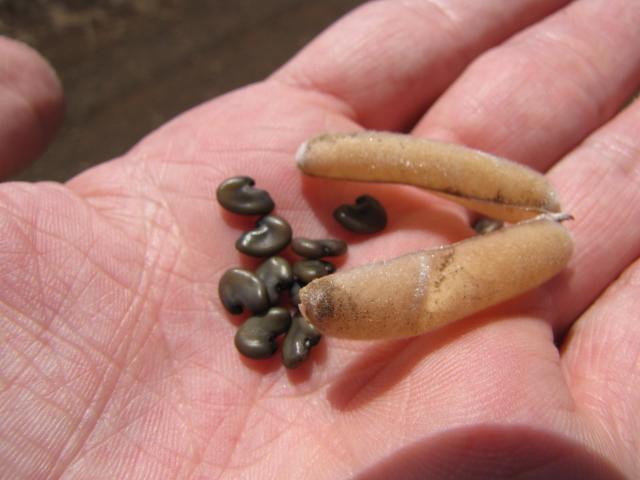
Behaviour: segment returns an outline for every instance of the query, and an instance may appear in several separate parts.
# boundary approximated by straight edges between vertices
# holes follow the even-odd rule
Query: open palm
[[[126,155],[88,171],[65,184],[4,183],[0,190],[0,478],[393,478],[570,478],[611,478],[640,475],[640,362],[640,263],[640,134],[640,102],[619,112],[640,81],[640,4],[623,0],[419,1],[371,2],[336,24],[271,78],[199,106],[150,135]],[[363,128],[394,130],[461,143],[513,159],[547,172],[576,221],[570,224],[577,250],[567,271],[538,290],[478,316],[415,339],[375,343],[324,339],[303,367],[287,372],[277,358],[259,363],[241,358],[232,344],[238,322],[224,311],[216,294],[219,276],[233,265],[256,265],[235,251],[234,242],[253,222],[221,211],[214,199],[217,185],[231,175],[250,175],[275,198],[276,213],[289,220],[296,236],[347,238],[351,250],[340,269],[470,236],[467,212],[414,189],[302,178],[292,158],[299,144],[317,133]],[[365,241],[346,236],[330,221],[331,208],[371,191],[387,207],[390,223],[386,232]],[[52,83],[44,81],[19,97],[28,103]],[[22,138],[42,134],[23,121]],[[20,90],[19,78],[9,78],[3,91]],[[3,111],[3,129],[19,118]],[[3,42],[3,50],[17,52],[15,44]],[[23,104],[3,102],[19,112]]]

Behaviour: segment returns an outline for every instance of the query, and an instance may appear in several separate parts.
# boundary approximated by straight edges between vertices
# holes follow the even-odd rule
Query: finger
[[[62,91],[61,86],[52,68],[35,51],[23,44],[0,36],[0,179],[4,179],[23,168],[40,154],[53,138],[62,117]]]
[[[618,465],[637,467],[637,450],[632,447],[640,442],[640,421],[637,414],[637,408],[640,402],[640,323],[637,316],[640,311],[640,298],[637,294],[640,289],[640,261],[636,261],[598,300],[573,327],[565,343],[562,362],[575,401],[582,413],[588,416],[592,423],[604,427],[602,438],[609,440],[609,450]]]
[[[613,120],[592,135],[577,149],[549,172],[550,181],[561,187],[567,210],[574,214],[576,219],[570,226],[574,236],[575,252],[569,266],[569,274],[554,287],[553,292],[559,314],[559,326],[563,328],[567,326],[593,302],[606,286],[615,280],[640,254],[640,188],[640,138],[637,127],[640,122],[640,102],[636,101]]]
[[[405,128],[450,84],[476,55],[507,38],[515,32],[547,15],[566,4],[569,0],[523,0],[516,2],[505,2],[501,0],[487,0],[480,2],[464,0],[438,1],[374,1],[352,13],[322,35],[273,77],[296,87],[318,91],[339,99],[348,106],[353,118],[366,128],[391,130]]]
[[[433,107],[416,127],[415,132],[420,135],[449,139],[520,161],[544,170],[615,113],[634,92],[640,82],[640,3],[623,0],[594,0],[575,2],[480,57]]]

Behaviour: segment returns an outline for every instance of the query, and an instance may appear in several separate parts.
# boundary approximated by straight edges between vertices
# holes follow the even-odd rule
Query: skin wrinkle
[[[606,165],[607,169],[610,170],[612,166],[621,173],[625,181],[636,182],[640,177],[640,162],[636,159],[640,158],[640,149],[627,139],[625,135],[609,135],[605,140],[600,138],[594,139],[588,139],[580,146],[586,150],[592,150],[596,152],[600,152],[610,160]]]
[[[142,351],[142,348],[141,349]],[[196,458],[197,458],[197,457],[196,456]],[[194,468],[195,468],[195,467],[194,466]]]
[[[272,445],[276,443],[276,440],[284,435],[292,425],[298,425],[295,415],[292,421],[274,414],[268,409],[256,405],[255,409],[259,410],[263,415],[259,423],[255,423],[252,428],[260,428],[262,423],[266,422],[269,416],[275,417],[281,427],[275,433],[271,434],[259,445],[251,449],[250,454],[245,456],[245,460],[241,462],[242,456],[234,461],[230,467],[233,470],[242,470],[259,464],[259,461],[272,455]],[[309,435],[316,434],[311,429],[307,429]]]
[[[138,415],[121,425],[104,437],[98,442],[93,444],[86,450],[80,453],[74,463],[75,464],[81,463],[86,456],[95,451],[99,451],[102,447],[113,441],[117,437],[122,437],[126,438],[126,431],[141,421],[146,417],[150,415],[155,415],[155,409],[149,408],[144,410]],[[131,388],[130,391],[134,394],[126,400],[128,401],[120,406],[120,411],[126,414],[127,408],[140,398],[151,395],[157,399],[162,399],[162,393],[156,392],[150,386],[134,377],[128,377],[136,382],[135,385],[140,388]],[[129,443],[135,443],[132,439]],[[131,408],[135,408],[134,404]]]
[[[139,436],[128,436],[128,431],[134,429],[138,423],[149,424],[151,429],[156,433],[161,430],[164,423],[163,418],[171,413],[178,414],[180,413],[168,404],[168,413],[163,407],[160,414],[153,408],[143,410],[120,430],[117,435],[122,436],[130,441],[129,442],[139,447],[142,453],[156,460],[160,460],[156,453],[157,449],[170,450],[172,456],[180,457],[190,460],[190,458],[180,453],[180,450],[172,450],[171,448],[160,445],[155,445],[154,440],[151,440],[153,450],[147,450],[137,437]],[[166,394],[163,390],[158,390],[148,385],[143,385],[143,392],[138,397],[142,397],[144,393],[150,395],[160,406]],[[146,438],[142,441],[146,442],[150,440]],[[146,431],[147,429],[141,429]]]
[[[264,85],[274,84],[287,90],[304,95],[306,103],[309,103],[314,106],[327,101],[331,106],[332,114],[338,115],[352,122],[357,128],[361,128],[361,123],[358,119],[358,113],[350,103],[335,93],[325,89],[312,78],[306,76],[303,72],[296,70],[292,72],[287,69],[284,71],[278,70],[274,74],[264,81]],[[290,156],[290,151],[285,153]],[[313,101],[311,101],[313,95]]]
[[[610,118],[614,112],[608,99],[600,98],[596,95],[594,95],[590,85],[586,85],[569,76],[566,80],[570,86],[568,90],[573,92],[580,97],[581,111],[580,113],[583,117],[588,115],[591,119],[587,124],[595,126],[600,124],[606,119]],[[597,72],[594,65],[585,58],[579,55],[577,49],[570,46],[570,42],[560,44],[573,55],[574,62],[564,62],[567,64],[571,64],[573,68],[579,67],[594,74]],[[549,78],[556,78],[556,65],[550,65],[545,62],[544,58],[538,58],[534,56],[532,60],[536,62],[537,68],[545,69],[549,71]],[[547,34],[550,38],[550,43],[546,46],[544,41],[540,42],[539,51],[545,52],[542,49],[558,48],[558,44],[554,44],[552,34]],[[585,132],[585,135],[594,130],[592,126],[589,131]]]
[[[183,410],[180,405],[186,405],[184,390],[184,384],[182,383],[180,374],[175,361],[175,352],[172,351],[168,337],[161,321],[159,328],[161,340],[168,357],[177,382],[173,384],[174,388],[178,397],[178,404],[174,405],[176,414],[187,432],[182,433],[187,435],[189,439],[189,448],[193,453],[187,458],[192,465],[195,463],[193,459],[198,457],[198,451],[195,430],[192,423],[188,421],[188,416],[184,414]],[[165,290],[161,296],[164,300],[169,284],[168,280],[165,285]],[[174,272],[179,256],[178,254],[170,271]],[[188,475],[193,474],[193,467]],[[171,274],[167,272],[167,277],[170,278]],[[164,302],[162,302],[160,307],[162,308]]]
[[[26,332],[34,337],[36,343],[40,345],[40,347],[33,357],[33,361],[31,361],[31,366],[37,369],[34,361],[47,347],[51,348],[50,340],[45,342],[43,338],[47,333],[51,333],[54,339],[56,339],[73,348],[77,353],[81,353],[83,357],[88,357],[88,355],[84,355],[83,348],[61,335],[57,335],[48,329],[44,329],[37,333],[29,332],[25,325],[21,326],[23,332]],[[110,362],[109,356],[95,346],[93,344],[91,347],[93,351],[100,354],[105,361]],[[44,372],[40,371],[39,376],[42,378],[47,378]],[[24,369],[17,373],[15,378],[22,375],[24,371]],[[91,365],[91,360],[86,364]],[[30,366],[28,364],[25,369]],[[54,392],[49,392],[50,394]]]
[[[76,461],[76,457],[82,452],[83,447],[95,429],[99,420],[110,404],[111,395],[107,393],[102,393],[101,390],[106,389],[112,392],[116,390],[118,384],[122,377],[123,369],[117,369],[109,375],[107,370],[104,376],[106,380],[102,382],[96,390],[96,393],[101,392],[105,401],[95,409],[92,416],[93,420],[88,426],[85,426],[85,432],[83,432],[70,448],[70,452],[66,454],[67,460],[60,459],[53,468],[52,471],[64,472]],[[134,313],[137,309],[139,314],[142,312],[143,306],[147,302],[148,288],[143,285],[151,285],[149,279],[145,279],[143,274],[137,288],[137,294],[133,295],[129,307],[127,308],[128,312],[123,315],[123,322],[120,326],[117,331],[122,332],[131,331],[128,342],[123,340],[127,338],[126,334],[114,356],[115,363],[121,363],[128,355],[129,346],[136,334],[136,329],[128,329],[127,325],[144,323],[134,320],[139,317]],[[72,435],[62,451],[64,452],[67,446],[71,445]],[[156,261],[158,261],[160,252],[157,253]],[[110,383],[110,387],[106,386]]]
[[[408,12],[407,19],[414,21],[421,25],[428,24],[437,25],[440,30],[443,37],[448,37],[448,43],[455,45],[458,38],[460,38],[460,18],[451,10],[436,0],[431,0],[418,5],[412,1],[399,1],[387,2],[394,8],[401,7]],[[433,16],[439,17],[434,21]],[[464,55],[465,58],[469,55]]]
[[[42,370],[38,369],[35,365],[35,360],[47,347],[53,351],[54,349],[50,342],[46,342],[38,338],[37,342],[41,347],[30,357],[26,357],[32,365],[27,365],[23,371],[16,374],[15,379],[20,376],[30,366],[36,368],[41,375],[39,376],[45,381],[47,377]],[[66,338],[62,336],[54,335],[54,339],[74,349],[74,352],[80,354],[83,358],[87,359],[86,366],[91,369],[92,362],[91,361],[90,355],[86,354],[80,346]],[[102,352],[98,350],[93,350],[100,355],[102,360],[112,363],[112,360]],[[122,368],[119,364],[114,366]],[[85,402],[89,401],[86,399],[81,399]],[[66,360],[72,361],[71,357]],[[74,381],[74,379],[70,379],[69,382]]]

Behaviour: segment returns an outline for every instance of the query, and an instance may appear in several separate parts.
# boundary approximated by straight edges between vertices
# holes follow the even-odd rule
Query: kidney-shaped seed
[[[343,226],[354,233],[365,234],[371,234],[381,231],[387,225],[387,217],[386,212],[380,203],[374,197],[367,195],[357,197],[355,205],[346,204],[338,207],[333,213],[334,218]]]
[[[317,239],[317,240],[300,237],[292,239],[291,247],[295,253],[303,257],[310,259],[316,259],[329,256],[339,256],[344,254],[347,249],[347,245],[344,241],[336,239]]]
[[[259,266],[256,270],[256,276],[262,281],[266,288],[270,302],[272,306],[276,304],[279,298],[280,292],[290,287],[293,282],[293,271],[288,261],[279,256],[275,256],[268,259]]]
[[[255,182],[251,177],[245,176],[236,176],[223,181],[218,188],[216,194],[218,202],[226,209],[232,212],[245,215],[264,215],[270,213],[274,207],[274,203],[267,191],[254,188]]]
[[[321,335],[316,328],[312,325],[298,312],[292,317],[291,325],[283,343],[282,352],[282,360],[285,367],[291,369],[298,367],[303,362],[307,359],[310,351],[313,346],[317,345],[321,338]]]
[[[293,306],[298,306],[300,303],[300,298],[299,294],[300,290],[303,286],[298,281],[294,281],[289,290],[289,295],[290,301]]]
[[[290,225],[283,219],[272,215],[268,215],[257,221],[255,229],[245,233],[236,241],[236,247],[239,251],[248,255],[260,257],[267,257],[275,254],[286,247],[291,240],[292,232]]]
[[[335,272],[335,266],[329,262],[318,260],[302,260],[295,263],[293,267],[293,274],[298,283],[305,285],[309,283],[313,280]]]
[[[266,311],[269,307],[269,302],[267,290],[261,280],[252,273],[242,268],[232,268],[224,273],[220,280],[218,290],[220,298],[225,308],[232,314],[241,314],[244,308],[254,313],[261,313]]]
[[[275,307],[270,309],[265,315],[251,317],[245,321],[236,333],[234,342],[236,347],[240,353],[247,357],[255,359],[259,359],[271,357],[277,349],[276,337],[281,334],[285,333],[290,328],[291,320],[291,316],[287,309],[280,307]]]

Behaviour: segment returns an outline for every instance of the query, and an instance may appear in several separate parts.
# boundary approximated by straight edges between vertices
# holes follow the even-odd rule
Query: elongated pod
[[[494,232],[430,250],[416,252],[387,261],[366,265],[315,280],[300,291],[301,312],[322,334],[351,339],[375,339],[414,336],[460,319],[540,285],[565,267],[572,253],[573,243],[569,233],[552,215],[543,215]]]
[[[531,169],[508,160],[462,146],[423,139],[405,135],[382,132],[363,132],[351,134],[324,134],[301,145],[296,157],[299,168],[307,175],[348,180],[410,184],[433,192],[490,217],[514,223],[543,213],[560,211],[560,205],[555,191],[543,175]]]

